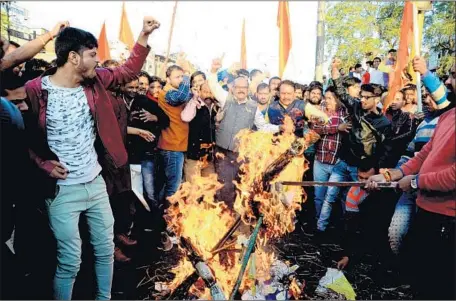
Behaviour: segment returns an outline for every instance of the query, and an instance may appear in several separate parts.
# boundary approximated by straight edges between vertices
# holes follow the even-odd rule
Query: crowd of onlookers
[[[236,134],[245,129],[279,133],[290,130],[284,124],[285,115],[293,120],[293,132],[298,138],[313,130],[320,136],[319,141],[305,151],[309,169],[303,176],[304,180],[340,182],[351,181],[366,182],[366,186],[348,188],[317,186],[306,192],[315,209],[312,226],[317,240],[324,241],[334,218],[334,208],[342,212],[344,229],[342,244],[344,251],[337,267],[344,269],[368,249],[390,252],[395,260],[419,260],[410,278],[420,298],[454,298],[454,263],[455,171],[455,69],[443,81],[429,70],[423,57],[414,57],[413,70],[421,75],[422,88],[420,100],[409,73],[404,75],[404,84],[388,104],[388,70],[395,67],[395,49],[390,50],[384,63],[380,57],[357,64],[346,74],[337,58],[332,63],[329,77],[306,85],[279,78],[256,69],[248,71],[235,64],[224,70],[220,59],[213,59],[210,72],[192,71],[189,62],[183,59],[167,68],[165,78],[150,75],[141,70],[149,50],[146,39],[161,24],[147,16],[137,42],[126,62],[111,60],[100,63],[97,58],[97,39],[88,32],[60,23],[50,32],[22,46],[3,40],[1,45],[2,201],[2,239],[4,252],[26,253],[29,224],[22,213],[33,208],[43,208],[57,244],[57,267],[54,279],[54,298],[70,299],[81,261],[81,239],[78,227],[80,215],[85,214],[95,259],[97,298],[110,298],[114,261],[127,264],[131,259],[124,250],[139,243],[131,234],[135,212],[139,205],[148,212],[150,223],[143,230],[152,232],[165,250],[173,247],[163,218],[167,198],[176,192],[183,181],[192,182],[196,175],[205,176],[215,173],[224,185],[217,193],[217,199],[233,207],[239,170]],[[51,39],[55,39],[56,60],[50,63],[33,57]],[[378,189],[378,182],[398,182],[397,189]],[[389,243],[385,248],[380,238],[388,233]]]

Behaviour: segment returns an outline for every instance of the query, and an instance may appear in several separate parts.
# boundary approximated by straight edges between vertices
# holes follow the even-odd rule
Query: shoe
[[[118,241],[125,245],[126,246],[133,246],[137,244],[137,241],[135,240],[130,239],[127,235],[123,234],[119,234],[115,237],[117,237]]]
[[[116,262],[126,263],[131,261],[131,258],[127,257],[122,251],[120,248],[116,247],[115,248],[114,257]]]

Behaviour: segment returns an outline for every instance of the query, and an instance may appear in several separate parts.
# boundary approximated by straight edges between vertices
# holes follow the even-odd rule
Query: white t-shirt
[[[42,78],[42,88],[48,91],[48,95],[46,117],[47,138],[50,149],[56,154],[62,164],[69,170],[69,174],[65,180],[58,180],[58,185],[70,185],[86,183],[92,181],[101,171],[101,167],[98,162],[98,158],[94,144],[96,137],[95,122],[90,110],[87,99],[82,86],[75,88],[66,88],[54,86],[51,82],[48,76]]]
[[[370,83],[372,84],[376,84],[384,86],[384,81],[383,72],[375,69],[373,68],[369,68],[370,79]]]

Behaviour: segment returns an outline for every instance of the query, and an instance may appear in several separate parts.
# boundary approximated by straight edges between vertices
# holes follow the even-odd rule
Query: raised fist
[[[142,32],[146,35],[150,35],[154,30],[159,28],[160,27],[160,23],[154,18],[150,16],[145,16],[143,22],[143,28]]]
[[[52,36],[52,38],[54,38],[59,34],[61,30],[67,27],[69,27],[69,22],[67,21],[61,21],[56,24],[50,32],[50,33]]]
[[[221,67],[222,69],[222,60],[219,58],[215,58],[217,59],[213,59],[212,63],[211,70],[213,73],[217,72]]]
[[[331,65],[333,69],[335,69],[339,70],[340,67],[342,62],[341,61],[339,58],[335,57],[333,60]]]

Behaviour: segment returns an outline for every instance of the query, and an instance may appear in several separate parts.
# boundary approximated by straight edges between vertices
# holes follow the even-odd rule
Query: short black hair
[[[179,67],[181,66],[175,65],[171,65],[173,66],[168,67],[166,71],[166,77],[169,78],[173,71],[177,71],[176,70],[184,72],[183,68]]]
[[[381,97],[384,91],[385,91],[383,87],[381,85],[375,84],[364,84],[361,86],[361,90],[367,92],[369,92],[373,94],[378,97]]]
[[[248,79],[250,76],[250,74],[248,70],[244,69],[239,69],[237,73],[238,77],[242,76],[246,76]]]
[[[362,65],[358,63],[355,65],[355,69],[362,67]]]
[[[150,75],[145,71],[140,71],[139,75],[138,73],[138,78],[142,77],[146,77],[148,80],[150,84]]]
[[[340,68],[339,71],[340,72],[342,70],[344,70],[344,68]]]
[[[405,91],[411,90],[415,90],[417,89],[416,85],[415,85],[411,83],[407,84],[403,89]]]
[[[321,93],[323,93],[323,86],[321,82],[317,81],[312,81],[309,86],[308,89],[309,93],[314,90],[316,89],[320,90]]]
[[[339,94],[338,96],[337,91],[335,87],[333,86],[328,86],[325,91],[326,92],[330,92],[336,95],[337,98],[339,98]]]
[[[257,87],[256,93],[257,91],[257,94],[260,90],[267,89],[269,90],[269,85],[265,83],[260,83]]]
[[[306,88],[305,86],[299,83],[295,83],[295,90],[298,90],[299,89],[303,91],[304,92]]]
[[[370,67],[371,66],[373,65],[373,61],[368,61],[367,60],[366,65]]]
[[[249,76],[250,76],[250,80],[253,80],[251,79],[259,73],[262,74],[263,72],[261,70],[257,69],[252,69]]]
[[[190,84],[193,88],[193,81],[195,78],[196,77],[200,75],[202,75],[204,79],[205,80],[206,80],[206,76],[204,72],[200,71],[197,71],[193,73],[190,78]]]
[[[377,161],[373,158],[372,157],[368,157],[360,160],[358,168],[358,171],[363,172],[367,172],[371,170],[371,169],[375,169],[374,170],[377,175],[379,169]]]
[[[271,77],[269,81],[269,86],[273,80],[280,80],[281,82],[281,78],[277,76],[273,76],[275,77]]]
[[[373,61],[378,60],[381,62],[382,61],[380,57],[375,57],[373,60]]]
[[[56,63],[57,67],[62,67],[68,60],[68,56],[70,52],[76,52],[81,55],[84,50],[89,49],[98,48],[98,44],[97,40],[94,35],[88,32],[81,29],[70,27],[65,27],[60,33],[57,37],[55,43]]]
[[[388,51],[388,55],[390,53],[395,53],[398,51],[395,49],[391,49]]]
[[[357,84],[361,84],[361,80],[355,77],[348,77],[350,78],[345,78],[343,81],[343,86],[346,88],[348,88]]]
[[[21,87],[25,85],[26,82],[24,78],[15,74],[13,70],[15,68],[9,68],[0,72],[0,81],[1,85],[0,96],[7,96],[6,89],[10,90],[14,90]]]
[[[21,45],[16,42],[10,40],[9,43],[9,44],[15,46],[13,47],[19,48],[20,46]]]
[[[292,87],[293,87],[294,92],[296,90],[295,85],[295,83],[293,81],[289,80],[284,80],[283,82],[282,80],[278,88],[279,92],[280,90],[280,88],[284,85],[288,85]]]
[[[30,80],[32,80],[42,75],[47,69],[51,68],[51,64],[48,62],[42,59],[31,59],[25,63],[24,71],[22,75],[22,77],[26,82]]]
[[[151,76],[150,78],[149,85],[155,82],[159,82],[162,87],[166,84],[164,82],[160,77],[156,76]]]

